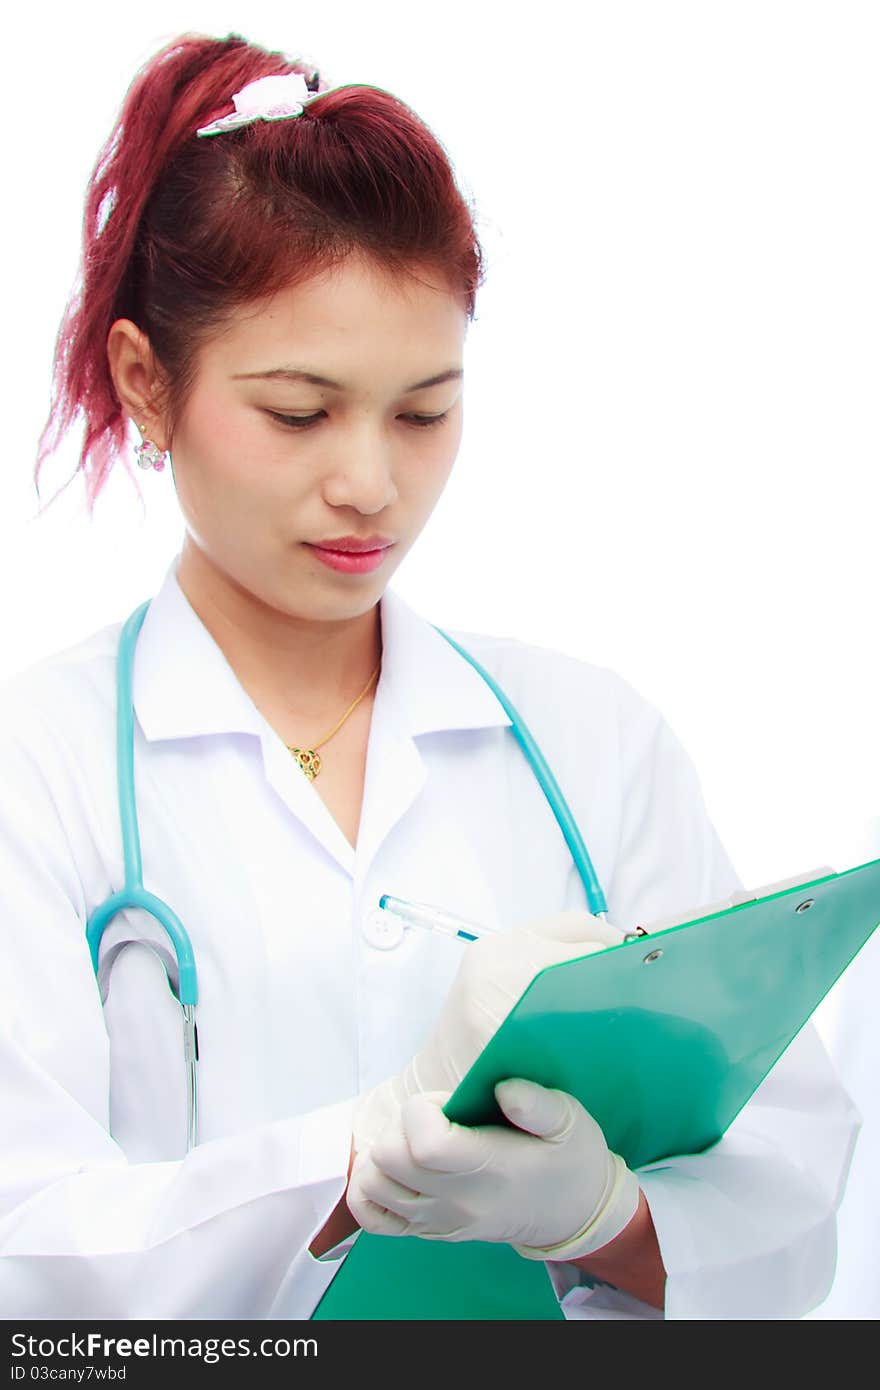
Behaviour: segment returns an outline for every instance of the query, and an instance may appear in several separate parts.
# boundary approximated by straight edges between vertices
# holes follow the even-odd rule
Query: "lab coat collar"
[[[239,681],[221,649],[188,601],[177,580],[178,554],[169,567],[163,583],[150,605],[137,640],[132,685],[134,710],[145,737],[150,741],[229,732],[251,733],[264,739],[269,725]],[[446,638],[389,587],[380,599],[384,657],[375,699],[392,704],[401,725],[399,732],[415,737],[435,732],[509,725],[511,720],[480,674],[447,642]],[[470,651],[465,634],[460,645]]]

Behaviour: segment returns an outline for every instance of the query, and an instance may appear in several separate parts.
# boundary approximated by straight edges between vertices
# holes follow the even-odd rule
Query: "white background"
[[[137,474],[147,509],[120,468],[88,521],[79,477],[39,519],[33,472],[37,438],[47,417],[54,339],[77,269],[85,185],[136,68],[183,31],[243,37],[312,60],[333,83],[365,81],[391,90],[417,110],[448,150],[490,263],[466,346],[465,435],[451,480],[426,530],[391,582],[406,600],[439,625],[516,636],[614,668],[663,711],[697,763],[711,814],[742,879],[755,886],[824,864],[840,870],[880,855],[880,756],[876,601],[878,481],[880,12],[875,3],[764,0],[523,4],[337,0],[331,5],[152,2],[144,8],[88,2],[52,16],[20,6],[5,27],[11,61],[4,78],[4,444],[0,486],[0,579],[3,597],[0,678],[125,616],[156,589],[183,536],[170,470]],[[867,1119],[841,1220],[839,1280],[822,1316],[880,1316],[880,1214],[869,1170],[880,1158],[869,1008],[880,985],[880,942],[873,938],[819,1010],[818,1023]],[[76,428],[40,476],[44,504],[76,471],[82,433]]]

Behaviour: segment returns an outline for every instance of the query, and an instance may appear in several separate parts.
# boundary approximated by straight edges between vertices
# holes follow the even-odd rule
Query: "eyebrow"
[[[302,382],[335,390],[344,391],[349,389],[344,385],[322,376],[303,370],[290,367],[280,367],[262,372],[234,374],[233,379],[253,379],[293,381]],[[460,379],[464,376],[463,368],[452,368],[414,384],[404,389],[404,395],[452,380]]]

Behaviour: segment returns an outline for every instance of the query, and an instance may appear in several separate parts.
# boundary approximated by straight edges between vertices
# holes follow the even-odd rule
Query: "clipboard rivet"
[[[643,959],[643,963],[648,964],[652,963],[660,959],[664,953],[662,949],[655,949],[648,953]]]
[[[796,912],[801,914],[814,905],[815,899],[808,899],[801,903],[796,908]]]

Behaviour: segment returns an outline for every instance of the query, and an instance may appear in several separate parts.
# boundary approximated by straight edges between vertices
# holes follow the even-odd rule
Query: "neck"
[[[177,581],[190,604],[223,653],[241,684],[259,707],[272,706],[306,727],[334,720],[362,691],[381,657],[381,623],[378,603],[355,617],[322,621],[284,613],[238,584],[214,565],[187,537],[177,568]],[[369,703],[379,680],[374,680],[362,703]]]

